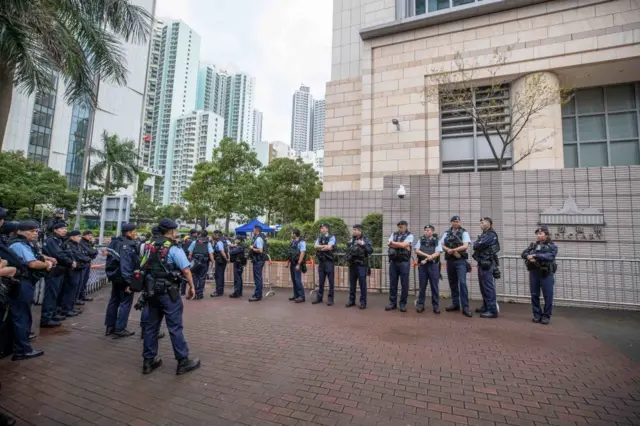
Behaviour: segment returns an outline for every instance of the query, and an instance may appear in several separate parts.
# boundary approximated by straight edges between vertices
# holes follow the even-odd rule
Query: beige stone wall
[[[434,70],[451,70],[454,53],[462,52],[468,63],[476,68],[478,79],[487,74],[486,66],[494,57],[496,49],[505,52],[506,64],[500,68],[498,75],[513,81],[527,74],[541,71],[556,74],[563,84],[605,84],[638,80],[637,66],[640,55],[640,0],[557,0],[521,8],[433,26],[362,42],[361,56],[361,89],[359,99],[355,91],[360,82],[354,79],[331,82],[327,88],[327,109],[342,115],[327,119],[327,141],[325,148],[331,159],[328,173],[325,159],[325,191],[382,189],[384,175],[436,174],[440,172],[440,129],[438,104],[425,102],[425,87]],[[520,163],[517,168],[563,168],[560,106],[545,111],[532,125],[530,135],[553,131],[552,149]],[[357,102],[361,103],[359,129],[346,128],[346,116],[350,120],[357,114]],[[400,123],[399,131],[391,122],[395,117]],[[513,155],[518,155],[517,146]]]

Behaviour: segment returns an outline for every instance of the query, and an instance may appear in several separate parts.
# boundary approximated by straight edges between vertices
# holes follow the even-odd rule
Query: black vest
[[[316,255],[320,263],[321,262],[334,262],[335,258],[334,254],[336,250],[335,244],[330,251],[316,251]],[[332,236],[327,234],[328,235],[320,235],[318,238],[320,245],[328,245],[330,240]]]
[[[16,278],[23,278],[31,280],[36,280],[46,275],[47,270],[37,270],[29,269],[28,267],[9,247],[12,243],[21,242],[27,244],[34,253],[34,256],[39,257],[33,246],[27,241],[26,237],[21,235],[17,235],[8,239],[8,245],[4,246],[0,246],[0,258],[6,260],[9,266],[16,268],[18,273]]]
[[[358,239],[356,237],[352,237],[352,238],[347,244],[345,255],[345,259],[349,265],[363,265],[366,263],[368,255],[365,247],[357,243]],[[362,237],[361,237],[363,241],[368,242]]]
[[[168,263],[168,255],[174,241],[164,237],[161,237],[154,240],[145,247],[149,251],[149,255],[144,267],[145,271],[157,280],[168,280],[173,278]]]
[[[226,263],[225,259],[223,257],[220,252],[216,249],[218,248],[214,248],[214,259],[216,263]],[[222,237],[220,239],[216,240],[216,245],[217,247],[217,242],[222,242],[223,246],[223,251],[228,254],[228,245],[226,240]]]
[[[193,252],[193,258],[199,261],[208,261],[208,245],[209,243],[207,239],[199,239],[195,241],[195,246]]]
[[[396,248],[390,247],[388,251],[390,261],[403,262],[409,261],[411,257],[410,248]],[[407,231],[404,233],[394,232],[393,237],[393,242],[404,242],[411,233]]]
[[[463,246],[464,244],[462,240],[463,234],[466,230],[462,227],[455,230],[451,227],[447,232],[447,236],[445,240],[445,246],[451,249],[454,249]],[[454,256],[445,253],[445,259],[447,260],[451,259],[455,260],[459,259]],[[459,253],[462,259],[468,259],[468,255],[467,251]]]
[[[251,247],[255,247],[255,243],[258,237],[262,238],[263,245],[262,249],[262,253],[258,253],[251,251],[250,256],[253,262],[264,261],[267,259],[267,255],[268,245],[266,237],[262,232],[258,235],[253,235],[252,240]]]
[[[422,236],[420,240],[420,251],[424,253],[429,255],[433,255],[436,251],[438,244],[438,239],[434,236],[430,237]],[[418,260],[421,261],[426,258],[417,253]],[[433,261],[438,262],[439,258]]]
[[[300,251],[298,247],[299,243],[299,239],[293,239],[295,240],[291,240],[289,248],[289,260],[294,264],[298,264],[299,257],[300,255]]]

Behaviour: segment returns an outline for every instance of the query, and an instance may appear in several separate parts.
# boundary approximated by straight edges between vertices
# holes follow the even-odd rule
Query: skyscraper
[[[255,79],[251,75],[241,72],[229,76],[227,80],[226,105],[226,126],[225,137],[230,138],[236,142],[240,141],[250,143],[252,142],[253,122],[253,107]]]
[[[316,152],[324,149],[324,136],[325,114],[325,100],[324,99],[320,100],[315,100],[313,110],[313,131],[312,150]]]
[[[292,111],[291,140],[291,146],[298,156],[302,152],[310,150],[312,147],[313,134],[312,130],[313,126],[313,98],[310,92],[310,88],[306,86],[302,85],[299,90],[295,91],[293,96]]]
[[[164,172],[162,199],[163,204],[169,204],[173,171],[174,138],[176,119],[192,111],[196,104],[197,81],[200,55],[200,36],[182,21],[168,20],[163,23],[160,45],[156,102],[154,106],[153,122],[151,139],[152,147],[155,151],[152,167]]]
[[[252,143],[254,147],[260,142],[262,142],[262,127],[263,113],[256,109],[253,112],[253,122]]]
[[[153,28],[151,37],[148,64],[146,92],[145,103],[143,117],[143,134],[140,142],[139,151],[140,159],[142,167],[154,167],[155,159],[155,141],[152,136],[155,134],[154,119],[154,114],[157,98],[160,92],[160,81],[159,70],[160,62],[164,60],[164,56],[161,52],[162,44],[162,36],[164,25],[163,21],[156,21]]]
[[[219,69],[214,64],[201,63],[199,68],[197,94],[196,101],[196,109],[213,112],[227,119],[227,93],[229,76],[227,72]]]
[[[169,203],[174,204],[184,204],[183,191],[189,186],[197,164],[204,161],[211,161],[213,149],[218,145],[223,136],[224,120],[221,116],[211,111],[193,111],[178,118],[175,123],[175,131],[172,161],[173,162]]]

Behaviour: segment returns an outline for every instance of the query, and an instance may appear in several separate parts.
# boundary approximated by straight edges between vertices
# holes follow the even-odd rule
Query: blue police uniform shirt
[[[176,246],[171,246],[171,247],[167,256],[167,264],[172,265],[176,267],[180,270],[190,267],[190,263],[186,256],[183,249]]]
[[[336,243],[336,240],[334,236],[331,236],[329,240],[328,245],[332,245],[330,246],[335,247]],[[320,239],[318,238],[315,243],[316,245],[320,245]]]
[[[301,252],[306,252],[306,242],[304,240],[300,240],[298,244],[298,250]]]
[[[438,243],[436,247],[435,252],[442,252],[443,250],[442,246],[441,241],[438,241]],[[416,244],[415,246],[415,250],[420,250],[421,248],[421,239],[418,239]]]
[[[193,252],[195,248],[196,241],[193,241],[188,248],[189,253],[193,253]],[[212,246],[210,242],[208,242],[207,245],[208,253],[211,254],[214,252]]]
[[[413,234],[409,234],[405,239],[404,242],[409,242],[407,243],[413,244],[414,240],[414,238]],[[392,233],[388,240],[388,242],[393,242],[393,235]]]
[[[469,232],[464,231],[462,235],[462,242],[465,243],[471,243],[471,239],[469,234],[467,233]],[[440,241],[440,245],[443,246],[448,234],[448,231],[445,231]]]
[[[257,237],[255,240],[254,244],[254,248],[261,249],[264,247],[264,242],[262,238],[263,237]]]
[[[10,245],[10,249],[22,260],[24,264],[28,264],[28,263],[33,261],[37,261],[34,255],[32,250],[26,243],[22,242],[15,242]]]
[[[215,247],[217,252],[218,251],[224,251],[224,245],[222,241],[217,241]]]

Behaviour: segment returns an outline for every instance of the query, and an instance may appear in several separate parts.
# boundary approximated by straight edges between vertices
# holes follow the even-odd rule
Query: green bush
[[[294,228],[298,228],[301,233],[301,237],[306,241],[316,240],[315,239],[319,233],[319,230],[314,230],[314,222],[306,222],[302,223],[296,222],[295,223],[283,225],[280,231],[277,232],[276,237],[279,240],[286,241],[290,241],[291,237],[291,233]]]
[[[379,213],[371,213],[364,218],[362,222],[363,232],[366,237],[371,241],[373,246],[377,248],[382,247],[383,218],[383,215]]]
[[[269,241],[269,254],[272,261],[288,261],[290,241],[271,239]],[[336,252],[340,254],[337,260],[337,264],[341,266],[345,265],[343,254],[345,253],[346,245],[342,244],[338,244]],[[380,256],[371,256],[369,266],[373,268],[380,268],[382,261],[386,260],[386,257]],[[309,260],[311,256],[315,256],[315,250],[312,243],[307,242],[307,260]],[[381,253],[382,249],[374,249],[374,253]],[[313,261],[317,262],[316,257]]]
[[[336,237],[338,244],[345,244],[351,237],[349,229],[345,222],[341,218],[335,217],[323,217],[314,223],[314,226],[318,235],[320,232],[320,225],[323,223],[328,223],[330,227],[330,233]]]

